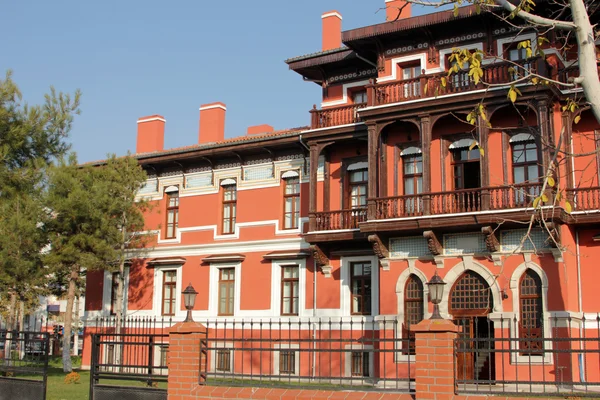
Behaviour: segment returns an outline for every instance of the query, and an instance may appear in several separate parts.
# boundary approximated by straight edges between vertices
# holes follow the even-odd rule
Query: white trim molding
[[[322,15],[321,17],[322,19],[334,16],[340,19],[341,20],[343,19],[341,14],[340,14],[336,11],[332,11],[334,12],[327,12],[323,14]]]
[[[380,284],[379,279],[379,260],[377,256],[342,256],[340,264],[341,271],[340,278],[340,310],[342,316],[351,316],[351,288],[350,284],[351,270],[350,272],[351,263],[356,262],[365,262],[370,261],[371,265],[371,312],[370,316],[375,316],[379,314],[379,288]]]
[[[294,355],[294,372],[289,374],[280,372],[280,353],[281,351],[298,350],[300,347],[300,345],[296,343],[274,343],[274,348],[280,350],[273,352],[273,375],[279,375],[281,374],[287,376],[300,376],[300,358],[303,354],[298,351],[293,351]]]
[[[348,90],[352,88],[368,85],[369,80],[362,80],[360,81],[346,83],[342,85],[342,100],[337,100],[325,101],[320,104],[322,108],[348,104],[349,99],[348,98]],[[334,127],[338,128],[339,126]]]
[[[182,282],[183,263],[177,263],[179,264],[163,265],[157,265],[154,267],[153,298],[153,305],[152,309],[153,315],[162,316],[163,276],[165,271],[176,270],[176,284],[175,313],[171,318],[184,318],[186,314],[186,311],[182,310],[181,303],[182,305],[181,293],[183,289]]]
[[[200,106],[199,109],[201,111],[218,108],[226,111],[226,106],[225,106],[221,104],[207,104],[209,105]]]
[[[306,265],[306,259],[287,259],[285,260],[272,260],[271,265],[271,307],[270,312],[272,316],[281,316],[281,290],[282,268],[286,266],[298,265],[298,272],[299,276],[298,281],[298,316],[284,316],[289,318],[311,316],[313,311],[307,313],[306,308],[306,294],[307,290],[306,283],[306,276],[307,272]]]
[[[516,322],[518,326],[521,317],[520,312],[520,297],[519,286],[522,276],[529,268],[539,277],[542,287],[542,319],[543,337],[547,339],[552,337],[551,320],[551,316],[547,306],[548,292],[548,279],[545,273],[541,267],[532,261],[525,261],[516,268],[510,278],[510,285],[513,309],[513,317],[509,320],[511,325],[509,331],[512,338],[519,339],[519,331],[518,327],[511,326]],[[515,341],[510,343],[513,351],[511,354],[511,363],[523,363],[542,364],[549,365],[553,363],[552,358],[552,341],[544,341],[544,352],[543,356],[537,355],[530,356],[521,354],[518,350],[519,342]]]
[[[224,316],[221,318],[229,318],[241,315],[240,314],[241,280],[241,274],[242,262],[236,262],[230,263],[224,262],[222,263],[210,263],[209,294],[208,315],[212,317],[218,317],[219,289],[219,273],[221,269],[234,268],[234,312],[233,316]]]
[[[154,121],[158,121],[165,122],[166,124],[166,119],[159,117],[153,117],[151,118],[147,118],[138,120],[137,123],[142,123]]]

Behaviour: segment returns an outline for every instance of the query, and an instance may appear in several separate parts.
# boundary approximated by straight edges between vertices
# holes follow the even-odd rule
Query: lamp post
[[[192,314],[192,310],[194,306],[197,293],[193,287],[191,282],[182,293],[184,297],[184,305],[187,310],[187,314],[186,318],[183,322],[193,322]]]
[[[434,275],[431,279],[427,284],[429,289],[429,297],[434,306],[432,315],[430,319],[434,320],[437,319],[442,319],[439,310],[439,304],[442,299],[444,286],[446,283],[439,276],[436,271]]]

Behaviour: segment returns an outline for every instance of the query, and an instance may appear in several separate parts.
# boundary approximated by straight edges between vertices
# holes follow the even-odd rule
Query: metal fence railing
[[[384,390],[408,392],[414,389],[414,340],[409,334],[401,338],[402,324],[396,319],[384,319],[377,321],[362,319],[358,321],[351,318],[325,318],[304,321],[300,319],[235,321],[213,320],[200,321],[208,328],[208,342],[207,383],[213,385],[272,387],[290,387],[299,386],[326,389]]]
[[[494,394],[521,395],[525,392],[545,396],[567,395],[571,398],[582,397],[600,397],[600,314],[594,318],[584,316],[575,321],[570,317],[564,319],[552,318],[550,327],[524,327],[515,319],[503,319],[493,322],[488,320],[466,319],[456,320],[463,329],[455,343],[455,376],[456,392],[463,394]]]

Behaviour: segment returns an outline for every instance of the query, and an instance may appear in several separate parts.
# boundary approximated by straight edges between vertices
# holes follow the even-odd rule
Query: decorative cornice
[[[384,244],[378,234],[373,234],[368,236],[368,241],[372,244],[374,253],[380,259],[389,257],[389,251],[385,243]]]

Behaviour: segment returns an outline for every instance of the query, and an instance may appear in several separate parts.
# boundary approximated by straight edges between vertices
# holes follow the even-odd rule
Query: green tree
[[[119,271],[119,284],[117,304],[117,316],[119,329],[123,315],[123,286],[125,266],[132,250],[144,246],[146,236],[141,232],[144,226],[143,213],[147,203],[135,201],[137,192],[146,179],[145,173],[134,158],[130,157],[117,158],[112,155],[103,166],[79,166],[73,155],[68,162],[63,162],[60,166],[50,169],[48,191],[48,204],[53,213],[53,218],[48,223],[51,234],[51,250],[46,259],[56,277],[62,277],[67,296],[66,317],[64,323],[63,350],[63,370],[69,373],[72,369],[70,358],[70,339],[72,327],[72,316],[74,300],[82,289],[82,275],[89,270],[100,270]]]
[[[9,305],[3,310],[12,327],[16,318],[16,309],[26,300],[30,304],[44,288],[40,282],[45,274],[41,261],[41,251],[48,242],[44,222],[48,216],[43,204],[44,171],[55,158],[60,157],[70,148],[67,139],[71,129],[74,115],[79,113],[80,92],[76,91],[73,97],[59,92],[52,88],[41,105],[30,105],[22,102],[22,95],[9,70],[4,79],[0,79],[0,270],[4,271],[0,279],[0,297],[5,299],[4,303]]]

